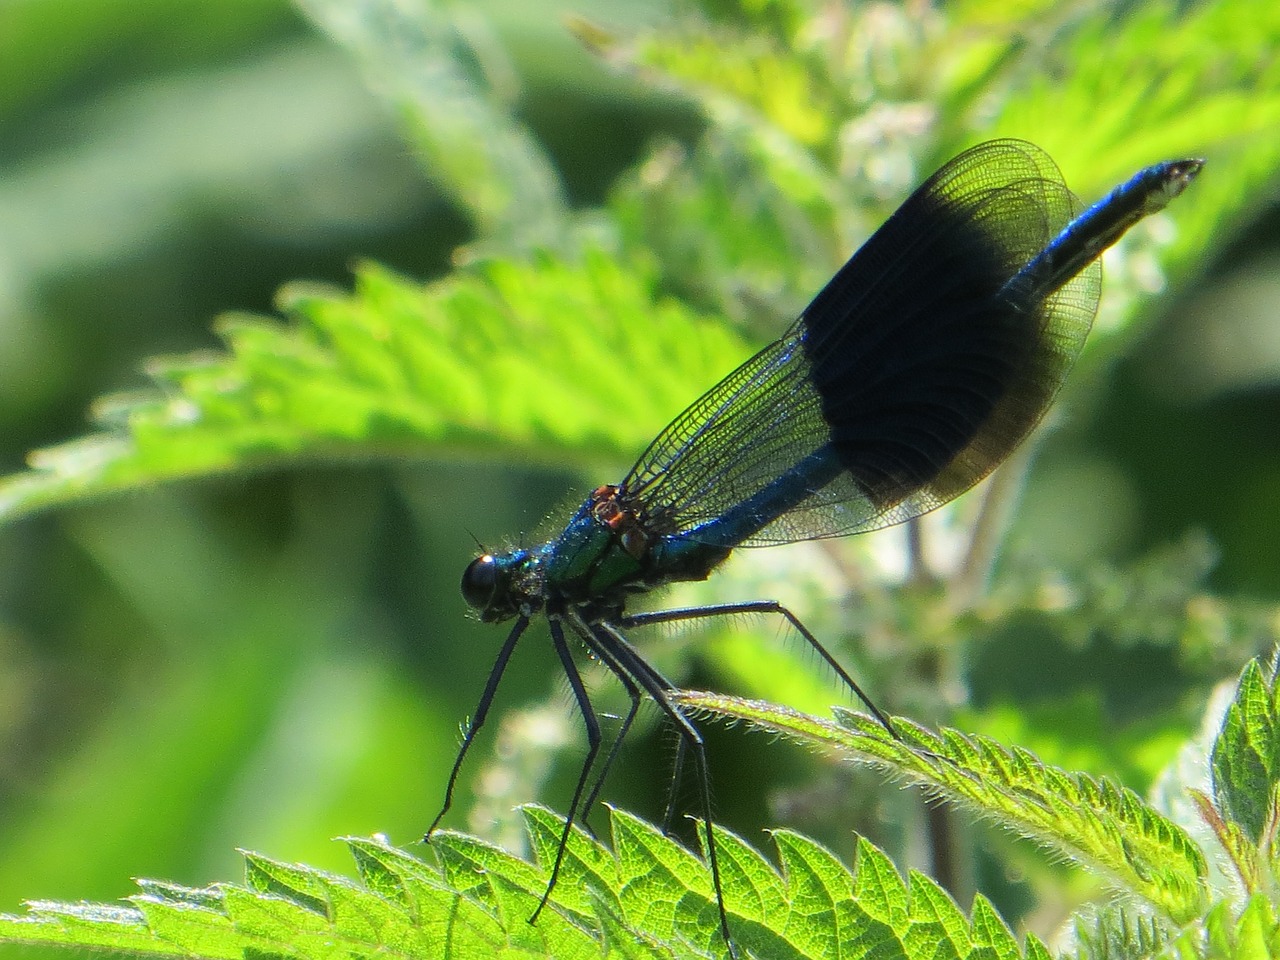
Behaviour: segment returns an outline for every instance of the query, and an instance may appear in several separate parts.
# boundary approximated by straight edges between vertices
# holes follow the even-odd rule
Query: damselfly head
[[[480,620],[484,622],[499,622],[515,616],[520,612],[520,605],[525,599],[518,590],[513,589],[516,574],[527,558],[526,551],[517,551],[512,553],[497,555],[485,553],[473,560],[465,569],[461,582],[461,592],[466,603],[479,614]]]

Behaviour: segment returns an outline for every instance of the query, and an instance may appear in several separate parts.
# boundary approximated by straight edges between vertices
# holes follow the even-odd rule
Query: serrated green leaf
[[[259,941],[272,945],[271,949],[282,950],[289,941],[304,943],[316,937],[324,937],[329,927],[327,918],[308,909],[291,900],[237,887],[228,887],[224,896],[223,906],[227,916],[236,930]]]
[[[715,840],[725,898],[736,903],[741,916],[755,921],[763,927],[773,927],[788,910],[788,901],[785,882],[763,856],[734,833],[718,827],[715,831]]]
[[[1047,947],[1037,938],[1032,935],[1028,934],[1025,945],[1025,957],[1029,960],[1051,960],[1051,955]]]
[[[561,865],[559,900],[574,909],[585,912],[594,900],[613,897],[619,886],[617,862],[603,846],[576,827],[569,834]],[[522,809],[532,849],[538,862],[548,870],[555,860],[563,832],[564,821],[545,808],[529,804]],[[610,903],[610,908],[621,916],[621,903]]]
[[[770,704],[713,694],[684,692],[679,696],[688,706],[739,719],[816,744],[854,754],[929,787],[932,792],[968,806],[1003,825],[1104,873],[1118,886],[1146,900],[1175,922],[1185,923],[1200,915],[1208,897],[1205,855],[1185,832],[1129,791],[1105,780],[1051,768],[1023,749],[1007,749],[986,737],[966,737],[946,728],[935,734],[899,717],[893,721],[901,739],[894,739],[875,719],[836,707],[837,724]]]
[[[328,896],[328,885],[322,881],[320,875],[301,867],[273,860],[247,851],[244,855],[246,864],[246,884],[256,892],[277,896],[322,915],[329,915],[331,907]]]
[[[353,837],[344,839],[355,860],[361,880],[373,892],[397,903],[416,919],[419,896],[426,891],[419,889],[423,883],[424,866],[422,861],[376,840]]]
[[[1224,819],[1221,812],[1211,799],[1197,788],[1184,788],[1204,823],[1208,825],[1228,858],[1244,891],[1251,892],[1258,890],[1264,875],[1262,864],[1263,858],[1256,842],[1248,836],[1235,821]]]
[[[139,910],[146,925],[158,940],[168,943],[183,953],[201,956],[220,956],[228,949],[227,944],[236,940],[234,924],[220,911],[152,899],[146,896],[137,896],[129,901]]]
[[[1265,675],[1255,659],[1247,665],[1241,675],[1234,700],[1228,709],[1211,755],[1214,798],[1219,809],[1226,818],[1235,824],[1257,845],[1276,816],[1276,792],[1280,784],[1280,715],[1274,670]]]
[[[723,949],[719,927],[719,918],[709,870],[701,860],[645,822],[615,809],[612,818],[614,849],[618,864],[620,901],[624,917],[641,928],[653,931],[663,938],[683,940],[710,954]]]
[[[483,238],[521,247],[556,242],[566,227],[566,203],[555,167],[535,137],[512,114],[519,93],[513,70],[484,20],[465,18],[441,3],[423,2],[410,5],[382,0],[299,0],[298,7],[356,58],[374,87],[395,110],[420,156],[426,173],[466,211]]]
[[[596,250],[575,263],[545,256],[536,262],[490,261],[423,287],[373,267],[362,268],[355,295],[295,286],[281,300],[291,322],[285,326],[257,317],[228,316],[219,327],[231,354],[154,363],[151,374],[164,393],[116,400],[108,415],[122,430],[31,455],[34,471],[0,480],[0,517],[15,517],[41,507],[165,480],[263,468],[280,462],[354,457],[421,456],[448,448],[546,461],[628,459],[690,396],[690,384],[709,384],[747,356],[743,341],[674,301],[658,296],[656,275],[639,263],[623,264]],[[646,369],[644,389],[634,389],[635,369]]]
[[[1171,930],[1168,924],[1153,916],[1133,910],[1131,906],[1113,905],[1077,917],[1074,922],[1075,938],[1078,945],[1076,956],[1081,960],[1105,960],[1109,958],[1146,957],[1159,955],[1171,940]]]
[[[990,916],[979,917],[978,907],[987,908],[985,898],[975,897],[974,931],[949,895],[928,878],[914,871],[910,877],[910,894],[915,920],[906,938],[908,946],[936,943],[942,945],[937,952],[952,956],[966,956],[973,944],[984,942],[977,934],[978,924],[989,925],[994,921]]]
[[[725,37],[703,27],[677,37],[669,32],[636,48],[637,63],[661,71],[679,84],[680,88],[694,95],[723,126],[732,123],[735,115],[749,109],[797,145],[811,149],[829,148],[837,141],[837,122],[847,111],[846,97],[792,49],[770,42],[758,33],[748,37],[745,43],[725,43]]]
[[[554,851],[543,850],[537,867],[470,836],[443,831],[431,840],[442,864],[433,866],[377,839],[348,839],[364,884],[303,865],[246,854],[246,884],[192,889],[145,880],[131,907],[48,903],[30,903],[28,917],[0,916],[0,942],[46,943],[78,947],[101,947],[143,956],[217,957],[420,958],[427,960],[488,960],[494,956],[640,960],[724,956],[707,863],[634,816],[613,810],[613,852],[575,830],[570,839],[575,850],[535,925],[528,920],[543,896]],[[931,879],[915,873],[906,884],[885,855],[865,840],[859,842],[857,865],[852,872],[818,844],[788,830],[774,835],[782,872],[730,832],[716,830],[727,906],[738,946],[745,954],[775,960],[859,960],[870,955],[918,960],[1021,957],[1007,927],[986,901],[977,901],[971,922]],[[562,835],[563,821],[539,807],[524,811],[532,830],[555,842]],[[592,871],[575,873],[572,862],[594,861]]]
[[[856,875],[853,895],[862,909],[867,911],[873,918],[896,928],[900,927],[908,914],[908,900],[907,889],[892,862],[863,840],[859,844]]]
[[[610,958],[617,956],[623,960],[672,960],[676,957],[690,956],[688,950],[676,950],[671,945],[662,943],[651,937],[639,932],[623,923],[612,902],[600,901],[595,905]]]
[[[790,900],[798,922],[790,932],[805,953],[823,955],[836,955],[838,947],[836,904],[849,895],[849,881],[832,857],[815,844],[789,831],[776,831],[773,837]],[[817,851],[818,857],[806,855],[812,851]]]
[[[1207,913],[1202,922],[1182,932],[1171,946],[1170,952],[1183,960],[1270,960],[1280,954],[1280,925],[1277,921],[1275,905],[1265,896],[1257,895],[1250,898],[1238,915],[1228,903],[1220,903]]]
[[[980,947],[989,948],[997,958],[1016,957],[1020,955],[1017,943],[1008,927],[985,897],[975,896],[972,913],[973,919],[972,924],[975,943]]]
[[[541,954],[571,957],[593,957],[600,955],[600,944],[579,924],[590,916],[564,910],[562,899],[542,910],[536,924],[530,922],[547,891],[547,875],[529,864],[497,848],[461,834],[442,832],[432,837],[432,845],[440,857],[446,878],[457,888],[488,907],[502,926],[509,931],[514,946]]]
[[[547,890],[547,876],[529,864],[491,845],[459,833],[442,832],[433,836],[431,843],[440,858],[446,879],[469,897],[483,903],[508,934],[512,947],[539,955],[589,958],[601,956],[600,942],[580,923],[590,915],[578,916],[565,910],[559,898],[540,912],[536,924],[531,921]]]
[[[215,910],[221,907],[222,894],[216,887],[204,888],[187,888],[176,884],[142,878],[137,881],[141,894],[153,901],[181,906],[188,906]]]

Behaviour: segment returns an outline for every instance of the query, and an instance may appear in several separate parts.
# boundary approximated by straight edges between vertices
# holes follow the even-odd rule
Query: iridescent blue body
[[[912,519],[955,498],[993,470],[1040,421],[1084,343],[1097,306],[1101,279],[1097,257],[1138,220],[1165,207],[1199,173],[1200,160],[1175,161],[1148,167],[1082,213],[1050,158],[1029,143],[1007,140],[984,143],[954,158],[917,190],[827,283],[788,331],[699,398],[653,441],[621,483],[595,488],[556,537],[536,548],[479,556],[461,581],[464,598],[485,622],[516,620],[499,654],[449,780],[447,810],[463,757],[484,719],[514,646],[534,615],[543,616],[587,727],[589,748],[564,828],[591,808],[643,695],[653,699],[679,731],[678,771],[688,753],[696,764],[722,936],[731,944],[710,822],[709,789],[701,734],[670,695],[676,688],[638,654],[621,632],[635,626],[743,612],[773,613],[784,617],[891,732],[891,725],[838,662],[790,612],[773,600],[628,615],[627,598],[671,582],[705,579],[734,549],[869,531]],[[601,741],[599,725],[567,646],[566,629],[619,678],[633,706],[589,789]],[[564,843],[551,873],[554,886]]]
[[[642,533],[638,522],[629,537],[601,515],[609,511],[622,518],[630,515],[618,512],[616,486],[599,487],[577,510],[557,537],[534,549],[485,556],[483,567],[493,566],[495,580],[507,585],[499,600],[491,590],[484,595],[488,602],[478,608],[482,620],[504,620],[517,615],[540,612],[559,617],[572,608],[590,621],[621,613],[627,594],[648,591],[667,583],[685,580],[702,580],[729,555],[730,550],[686,535],[652,538]]]

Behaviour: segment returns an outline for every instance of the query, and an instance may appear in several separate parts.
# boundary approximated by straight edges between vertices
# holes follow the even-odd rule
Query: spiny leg
[[[641,691],[626,671],[622,669],[606,648],[596,640],[585,623],[571,617],[567,621],[591,653],[619,680],[630,700],[630,707],[620,726],[611,748],[585,801],[579,815],[579,821],[588,832],[592,832],[586,819],[598,800],[610,770],[618,756],[624,741],[637,714],[641,703]]]
[[[893,738],[902,741],[888,716],[882,712],[835,658],[806,626],[787,608],[775,600],[758,600],[639,613],[620,618],[617,622],[620,627],[627,628],[679,621],[740,614],[777,614],[782,616],[824,660]]]
[[[683,774],[683,770],[686,754],[686,742],[684,738],[679,738],[672,768],[671,781],[666,808],[662,823],[662,831],[665,836],[670,834],[678,804],[679,796],[679,787]]]
[[[570,619],[571,624],[589,649],[622,683],[631,698],[631,707],[621,726],[591,793],[583,808],[580,819],[584,821],[587,813],[597,800],[610,768],[617,756],[627,733],[639,709],[642,693],[605,645],[591,634],[586,624],[579,624]],[[670,835],[679,800],[678,789],[682,777],[687,748],[686,740],[680,736],[673,764],[671,784],[662,822],[663,835]]]
[[[476,736],[484,723],[497,689],[517,642],[529,624],[529,618],[521,616],[514,625],[502,647],[492,668],[479,701],[466,730],[447,783],[444,802],[441,810],[428,829],[424,838],[428,842],[451,807],[456,783],[465,758]]]
[[[588,779],[602,741],[600,726],[584,685],[565,640],[563,629],[559,619],[550,619],[549,626],[554,648],[560,660],[586,730],[588,749],[571,800],[546,889],[529,920],[534,923],[546,905],[558,879],[566,851],[571,829]]]
[[[721,932],[731,958],[736,959],[738,955],[729,930],[712,823],[710,776],[704,740],[700,731],[668,695],[677,689],[636,651],[613,624],[602,622],[589,626],[598,641],[632,677],[676,726],[681,740],[693,754],[700,785],[702,811],[705,828],[707,858],[711,873]]]
[[[617,622],[621,627],[628,628],[718,616],[731,616],[737,614],[777,614],[783,616],[787,621],[823,659],[867,708],[874,718],[894,740],[908,746],[922,756],[954,766],[955,760],[927,749],[908,744],[894,726],[888,715],[881,711],[866,693],[816,637],[790,610],[775,600],[759,600],[646,612],[620,617]],[[669,809],[666,824],[673,813]]]
[[[585,818],[587,812],[597,799],[610,767],[615,759],[639,708],[641,695],[638,687],[610,649],[610,645],[593,634],[589,625],[570,618],[569,622],[589,649],[621,682],[631,698],[632,704],[608,756],[601,769],[592,792],[584,806],[580,817]],[[678,802],[678,786],[682,776],[687,749],[687,739],[680,735],[673,765],[672,781],[662,825],[662,833],[669,836]],[[676,688],[651,668],[651,673],[668,689]],[[648,667],[647,661],[640,660]]]

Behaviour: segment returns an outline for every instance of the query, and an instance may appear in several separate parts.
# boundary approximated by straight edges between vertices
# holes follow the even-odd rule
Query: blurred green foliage
[[[700,10],[598,5],[589,24],[538,4],[299,3],[202,4],[23,1],[0,8],[0,404],[8,517],[57,504],[5,528],[0,555],[0,910],[26,897],[112,899],[140,874],[196,883],[237,875],[236,845],[335,869],[346,865],[329,836],[378,832],[411,843],[437,811],[460,720],[472,709],[500,636],[465,620],[455,581],[476,543],[531,532],[568,497],[618,473],[667,418],[781,326],[918,179],[959,148],[992,135],[1019,135],[1046,147],[1086,199],[1158,158],[1205,154],[1210,165],[1191,193],[1109,259],[1103,315],[999,543],[956,579],[976,498],[923,527],[938,582],[901,584],[901,534],[744,554],[717,580],[671,600],[775,596],[793,605],[892,710],[982,731],[1075,769],[1116,774],[1143,791],[1197,725],[1209,687],[1275,639],[1280,343],[1264,320],[1274,313],[1275,218],[1268,209],[1280,153],[1279,15],[1270,3],[846,5],[706,2]],[[847,854],[854,829],[918,864],[920,800],[760,740],[711,729],[718,811],[745,836],[783,816]],[[818,710],[840,694],[796,646],[745,623],[732,634],[655,636],[645,648],[671,676]],[[1029,851],[958,823],[965,870],[950,879],[962,902],[975,886],[1046,933],[1085,896]],[[471,771],[485,818],[467,826],[493,836],[544,776],[553,806],[574,772],[576,727],[550,736],[523,713],[494,734],[503,751]],[[645,771],[670,759],[670,740],[652,723],[631,746],[605,797],[656,816],[664,787]],[[556,693],[550,654],[532,640],[503,688],[502,705],[522,708]],[[96,438],[22,457],[84,433],[82,409],[99,395]],[[502,783],[509,754],[541,758]],[[162,489],[160,479],[235,475]],[[1008,472],[1012,505],[1025,463]]]

